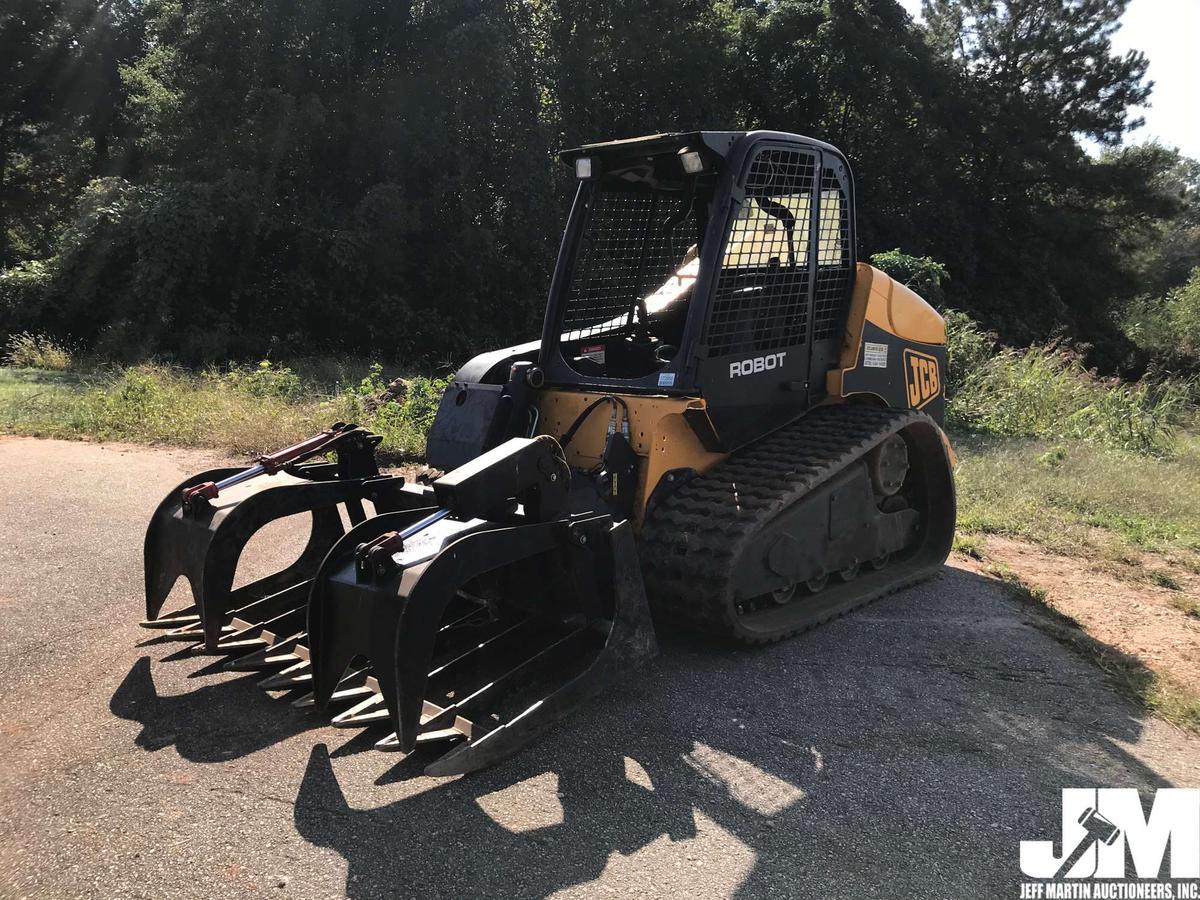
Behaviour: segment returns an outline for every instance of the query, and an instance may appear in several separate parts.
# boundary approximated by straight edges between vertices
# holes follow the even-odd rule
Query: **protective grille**
[[[574,340],[612,332],[634,320],[639,299],[643,299],[675,274],[690,247],[697,242],[697,223],[689,200],[668,194],[619,190],[609,190],[597,193],[576,264],[564,314],[563,340]]]
[[[807,337],[810,277],[809,258],[810,214],[815,175],[815,156],[798,150],[768,149],[759,152],[751,164],[745,183],[746,197],[732,226],[718,279],[706,333],[710,356],[776,350],[804,343]]]
[[[818,237],[818,266],[814,310],[814,341],[842,335],[848,294],[852,281],[850,262],[849,211],[843,186],[833,169],[826,167],[822,171]]]

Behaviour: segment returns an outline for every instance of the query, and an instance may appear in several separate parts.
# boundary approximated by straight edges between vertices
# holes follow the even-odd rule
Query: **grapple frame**
[[[630,526],[603,514],[520,524],[448,519],[426,540],[395,554],[395,563],[383,575],[362,566],[355,552],[389,531],[410,524],[417,513],[394,513],[371,519],[352,530],[332,552],[315,579],[309,611],[314,700],[326,709],[344,684],[347,672],[369,660],[379,692],[334,722],[347,727],[387,719],[395,731],[376,746],[410,753],[419,743],[458,738],[464,741],[425,769],[428,775],[460,774],[493,764],[542,734],[588,698],[604,690],[622,674],[655,654],[656,645]],[[552,575],[535,600],[521,608],[474,596],[466,590],[492,574],[524,563]],[[568,667],[582,655],[588,663],[557,686],[539,691],[545,671]],[[526,697],[507,717],[491,712],[496,702]],[[479,629],[466,641],[447,640],[455,626]]]
[[[405,486],[403,479],[378,474],[373,461],[347,446],[338,464],[288,465],[283,474],[230,488],[218,487],[244,470],[219,469],[201,473],[178,486],[160,505],[146,537],[147,625],[182,625],[169,635],[198,642],[195,652],[234,656],[227,669],[269,672],[260,685],[268,690],[311,691],[295,705],[331,710],[335,727],[363,727],[386,722],[394,730],[375,746],[410,753],[417,745],[455,739],[460,742],[426,768],[428,774],[454,775],[490,765],[541,735],[575,708],[657,651],[631,527],[607,514],[567,512],[572,474],[554,438],[515,438],[426,486]],[[307,510],[313,527],[297,562],[279,572],[236,589],[231,588],[238,559],[251,536],[270,521]],[[192,582],[194,609],[158,618],[165,598],[180,575]],[[337,506],[344,506],[353,526],[345,533]],[[531,576],[537,590],[514,596]],[[364,432],[357,438],[372,449],[377,438]],[[378,514],[367,517],[363,501],[370,500]]]
[[[344,508],[351,524],[366,520],[365,500],[380,511],[400,508],[404,479],[380,474],[373,453],[381,438],[359,427],[340,423],[321,435],[261,459],[256,467],[264,477],[248,478],[246,468],[219,468],[197,474],[177,485],[160,503],[148,526],[144,544],[146,626],[173,629],[170,637],[201,641],[206,652],[217,653],[220,641],[237,630],[229,619],[238,610],[252,622],[261,623],[305,607],[310,582],[325,556],[345,531],[338,507]],[[237,566],[246,545],[257,532],[271,522],[306,512],[311,514],[311,530],[300,556],[284,569],[234,589]],[[187,579],[195,603],[191,607],[161,616],[163,606],[179,577]],[[338,461],[301,464],[303,459],[324,452],[335,452]]]

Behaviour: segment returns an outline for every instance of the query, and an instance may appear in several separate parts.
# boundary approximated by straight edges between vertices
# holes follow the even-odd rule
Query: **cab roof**
[[[843,154],[835,147],[825,142],[799,134],[763,130],[751,131],[707,131],[673,132],[584,144],[578,147],[559,151],[558,158],[570,166],[576,158],[593,155],[606,159],[652,156],[689,149],[707,149],[710,153],[723,158],[729,156],[743,139],[780,141],[805,145],[830,153],[844,160]]]

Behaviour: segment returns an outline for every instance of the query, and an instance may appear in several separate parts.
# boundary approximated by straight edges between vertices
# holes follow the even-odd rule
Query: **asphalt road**
[[[1060,790],[1066,786],[1198,786],[1200,741],[1138,713],[1109,688],[1098,671],[1035,628],[1037,612],[977,575],[958,568],[800,638],[760,651],[741,651],[668,634],[659,660],[630,683],[569,720],[555,734],[505,765],[461,779],[426,779],[417,760],[398,760],[257,690],[254,678],[207,671],[203,661],[163,661],[174,645],[141,648],[141,543],[146,520],[163,494],[185,474],[212,463],[204,454],[0,438],[0,897],[460,897],[464,896],[1017,897],[1019,840],[1057,838]]]

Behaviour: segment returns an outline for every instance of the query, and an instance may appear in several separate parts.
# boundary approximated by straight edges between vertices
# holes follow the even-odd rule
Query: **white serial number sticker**
[[[864,342],[864,367],[883,368],[887,368],[888,362],[888,344],[869,342]]]

